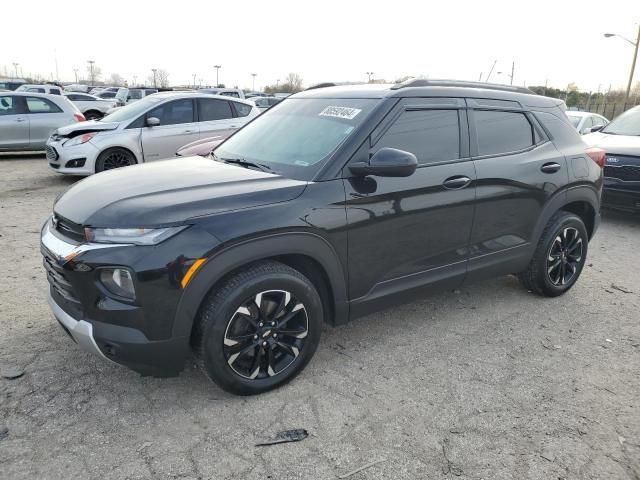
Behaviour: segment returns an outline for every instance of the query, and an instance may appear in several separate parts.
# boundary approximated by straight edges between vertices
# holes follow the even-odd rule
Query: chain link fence
[[[569,110],[587,111],[592,113],[596,113],[605,117],[610,120],[611,120],[623,112],[640,104],[636,101],[624,103],[619,102],[601,103],[590,103],[579,105],[581,104],[569,108]]]

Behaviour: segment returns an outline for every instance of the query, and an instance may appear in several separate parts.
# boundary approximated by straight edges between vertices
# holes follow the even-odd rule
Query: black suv
[[[177,375],[192,351],[205,373],[225,390],[241,394],[259,393],[285,383],[305,367],[318,347],[322,321],[338,326],[355,317],[444,288],[499,275],[516,274],[527,289],[548,296],[561,295],[575,284],[585,264],[588,244],[599,222],[604,151],[587,148],[567,119],[562,101],[535,95],[523,88],[461,82],[417,80],[394,86],[375,85],[320,88],[293,95],[254,120],[214,149],[213,158],[184,158],[104,172],[77,183],[56,201],[53,214],[42,229],[42,251],[50,286],[50,305],[61,326],[85,349],[146,375]]]

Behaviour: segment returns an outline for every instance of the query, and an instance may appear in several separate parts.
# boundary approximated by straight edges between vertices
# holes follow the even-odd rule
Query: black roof
[[[309,89],[294,95],[292,98],[368,98],[375,99],[407,97],[457,97],[499,99],[517,101],[523,105],[547,108],[563,104],[561,100],[537,95],[525,87],[487,83],[452,80],[441,80],[413,79],[399,84],[367,84],[332,86]]]

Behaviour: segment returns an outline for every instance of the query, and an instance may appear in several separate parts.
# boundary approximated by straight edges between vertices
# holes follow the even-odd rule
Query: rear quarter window
[[[533,127],[527,118],[524,113],[487,110],[475,110],[474,112],[477,140],[478,156],[505,154],[520,151],[533,146],[534,142]]]
[[[232,102],[233,105],[236,113],[237,118],[238,117],[245,117],[249,115],[252,109],[252,107],[243,103],[237,102]]]

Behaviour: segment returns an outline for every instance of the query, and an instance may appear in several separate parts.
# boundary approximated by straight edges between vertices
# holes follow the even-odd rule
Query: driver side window
[[[146,118],[155,117],[160,120],[160,126],[190,123],[194,122],[194,112],[192,99],[183,99],[169,102],[155,108],[146,114]]]

